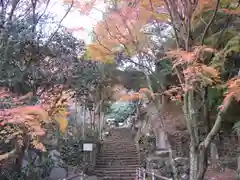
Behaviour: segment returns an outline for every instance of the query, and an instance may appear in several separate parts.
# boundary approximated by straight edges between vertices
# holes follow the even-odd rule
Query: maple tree
[[[61,107],[53,102],[63,99],[60,87],[49,88],[63,79],[68,79],[70,75],[69,70],[72,66],[62,60],[68,53],[68,59],[74,60],[82,46],[68,33],[62,27],[47,35],[42,32],[42,26],[46,27],[47,22],[50,15],[45,13],[50,1],[21,1],[15,1],[1,2],[1,15],[0,28],[1,44],[0,48],[1,60],[1,90],[0,94],[1,108],[0,112],[1,122],[1,127],[0,131],[2,144],[14,144],[13,150],[2,154],[0,160],[4,160],[8,161],[8,157],[16,156],[19,160],[18,166],[25,149],[30,145],[41,150],[46,150],[39,140],[39,137],[44,136],[45,131],[43,125],[50,122],[54,119],[58,122],[62,133],[66,129],[67,123],[65,111],[67,107]],[[30,101],[36,97],[41,99],[40,105]],[[68,41],[73,43],[69,49]],[[39,92],[36,92],[41,88],[43,89]],[[55,54],[59,54],[57,59]],[[73,47],[74,41],[76,46]],[[45,98],[42,94],[46,94]],[[40,26],[41,28],[35,28]],[[54,91],[59,90],[59,92]]]
[[[6,153],[0,155],[0,162],[14,156],[15,155],[21,155],[28,146],[33,146],[33,147],[42,151],[45,151],[45,147],[38,139],[45,134],[44,125],[50,123],[54,120],[58,122],[60,131],[64,132],[67,126],[67,122],[66,105],[64,107],[64,102],[68,101],[72,94],[73,93],[68,93],[64,95],[63,88],[60,86],[56,86],[53,88],[48,90],[41,94],[40,99],[40,104],[34,105],[28,105],[27,101],[32,98],[32,93],[28,93],[27,95],[18,97],[5,88],[1,88],[0,94],[1,104],[2,107],[0,112],[1,120],[0,135],[1,133],[1,141],[4,143],[14,142],[16,148]]]
[[[199,180],[203,179],[207,166],[207,150],[209,147],[211,142],[217,134],[223,121],[225,113],[227,112],[233,99],[238,100],[236,97],[236,87],[235,83],[238,81],[238,77],[229,81],[233,86],[227,86],[228,88],[227,93],[219,110],[214,124],[203,141],[200,140],[199,128],[197,125],[201,117],[197,115],[199,111],[203,107],[198,105],[201,102],[206,103],[204,95],[207,91],[207,87],[221,83],[219,70],[210,65],[205,63],[203,55],[207,51],[214,54],[217,54],[213,48],[206,47],[203,45],[205,36],[208,31],[209,27],[214,20],[217,12],[220,8],[220,1],[186,1],[182,2],[170,1],[166,1],[168,10],[171,15],[172,23],[174,28],[178,46],[178,49],[173,51],[167,52],[167,56],[173,58],[173,68],[177,75],[180,83],[180,88],[174,90],[179,96],[183,96],[183,109],[184,111],[186,124],[189,132],[191,141],[190,148],[190,179],[194,179]],[[205,6],[209,10],[213,9],[212,15],[202,34],[201,46],[194,46],[194,40],[189,36],[192,32],[191,26],[193,25],[191,21],[199,14],[198,8],[202,6],[201,12],[205,10]],[[181,7],[181,9],[175,8],[172,7]],[[205,116],[207,114],[202,114],[203,118]]]
[[[19,0],[15,1],[1,1],[0,39],[0,52],[1,56],[0,65],[0,80],[1,84],[0,93],[0,140],[1,142],[0,165],[5,167],[11,163],[10,170],[16,171],[12,167],[16,165],[18,171],[21,166],[24,154],[29,148],[34,148],[42,151],[46,150],[41,140],[46,136],[49,127],[56,123],[63,135],[67,128],[68,122],[67,118],[68,114],[68,101],[74,93],[80,96],[99,85],[98,83],[101,77],[96,68],[96,64],[89,61],[83,61],[80,57],[85,47],[84,42],[76,38],[62,26],[62,22],[72,7],[72,1],[61,20],[56,20],[51,10],[52,0],[30,0],[32,1]]]
[[[146,37],[144,36],[144,32],[139,31],[145,25],[150,21],[155,21],[158,23],[162,21],[167,21],[168,15],[161,7],[164,3],[161,1],[151,1],[146,0],[136,1],[117,1],[116,2],[110,1],[110,4],[113,4],[112,7],[107,10],[107,13],[104,13],[104,17],[102,21],[98,22],[94,29],[93,35],[94,37],[94,42],[87,47],[87,53],[92,59],[106,62],[108,61],[112,61],[117,54],[123,49],[126,55],[132,55],[139,51],[144,49],[144,45],[146,45]],[[89,10],[89,6],[84,3],[79,5],[77,1],[75,6],[81,13],[85,14],[85,8]],[[163,12],[160,15],[159,12]]]
[[[124,94],[119,97],[119,100],[122,101],[133,101],[137,100],[146,99],[151,100],[151,97],[152,99],[154,95],[152,91],[147,88],[140,88],[138,92],[136,93]]]

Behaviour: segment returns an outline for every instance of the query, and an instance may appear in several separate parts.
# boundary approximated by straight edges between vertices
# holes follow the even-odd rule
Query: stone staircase
[[[114,129],[111,129],[109,135],[106,140],[103,141],[103,144],[99,155],[98,156],[96,167],[96,172],[99,180],[133,180],[136,175],[136,169],[140,167],[140,160],[138,152],[133,139],[133,134],[132,134],[130,129],[126,128],[118,128]]]

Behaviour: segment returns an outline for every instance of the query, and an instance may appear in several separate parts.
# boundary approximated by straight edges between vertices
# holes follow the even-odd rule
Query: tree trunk
[[[197,176],[199,159],[199,155],[194,146],[191,146],[190,149],[190,174],[189,176],[190,180],[196,180]]]
[[[207,150],[203,148],[197,149],[191,147],[190,150],[190,175],[189,179],[192,180],[203,180],[205,173],[207,169]]]
[[[185,116],[186,123],[190,136],[191,141],[190,144],[190,172],[189,176],[190,180],[202,180],[204,176],[205,172],[207,168],[207,149],[204,144],[200,144],[200,137],[198,124],[200,121],[196,104],[195,99],[195,94],[192,90],[192,92],[186,92],[184,96],[184,106],[183,108]]]
[[[200,138],[196,136],[196,131],[197,127],[196,124],[192,125],[192,122],[195,122],[195,118],[197,118],[191,114],[194,114],[194,110],[191,109],[191,100],[193,100],[191,96],[192,95],[188,96],[188,93],[186,93],[184,101],[185,101],[184,106],[187,124],[191,139],[190,150],[190,180],[202,180],[204,176],[205,172],[207,168],[207,152],[211,143],[216,136],[219,131],[225,114],[228,110],[233,100],[233,96],[230,97],[226,103],[225,101],[224,107],[219,111],[215,122],[211,130],[208,134],[206,138],[200,144],[199,139]],[[187,99],[189,103],[185,103]]]

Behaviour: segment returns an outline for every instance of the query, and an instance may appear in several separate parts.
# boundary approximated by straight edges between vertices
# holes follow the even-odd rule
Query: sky
[[[62,25],[70,29],[72,29],[82,27],[85,29],[83,30],[73,32],[74,36],[80,39],[83,39],[88,45],[91,41],[91,33],[94,26],[98,21],[102,20],[103,16],[102,10],[103,12],[105,8],[105,6],[104,1],[96,1],[98,2],[92,10],[88,16],[84,15],[79,12],[75,10],[72,10],[63,21]],[[56,14],[56,18],[60,20],[64,15],[68,7],[69,6],[63,5],[63,0],[52,0],[50,6],[49,10],[53,13]],[[85,0],[81,0],[79,1],[83,1]]]

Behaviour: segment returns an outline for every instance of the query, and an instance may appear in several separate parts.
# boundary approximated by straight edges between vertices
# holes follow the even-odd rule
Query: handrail
[[[174,180],[171,178],[165,177],[155,173],[152,169],[152,171],[149,171],[143,168],[137,168],[136,171],[136,180],[146,180],[146,175],[150,175],[151,176],[151,180],[155,180],[156,177],[161,179],[162,180]]]

